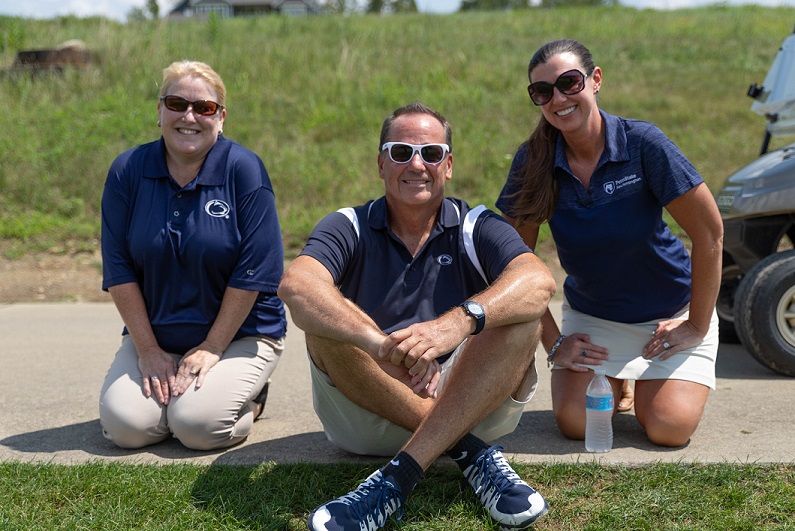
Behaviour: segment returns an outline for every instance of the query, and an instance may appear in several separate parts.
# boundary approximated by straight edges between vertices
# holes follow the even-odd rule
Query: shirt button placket
[[[181,190],[172,196],[170,221],[172,225],[178,227],[182,225],[184,216],[182,216],[182,206],[184,202],[184,194]]]

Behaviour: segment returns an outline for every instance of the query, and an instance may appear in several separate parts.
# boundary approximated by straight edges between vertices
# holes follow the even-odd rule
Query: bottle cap
[[[596,375],[606,376],[606,369],[602,367],[595,367],[592,369],[595,374]]]

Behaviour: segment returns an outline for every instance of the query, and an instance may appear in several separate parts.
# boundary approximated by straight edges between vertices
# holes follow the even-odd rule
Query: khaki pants
[[[314,408],[323,425],[325,434],[328,440],[342,449],[355,454],[382,456],[392,456],[398,453],[411,435],[409,431],[357,405],[350,400],[334,385],[329,376],[316,366],[310,357],[310,368]],[[534,360],[526,372],[517,392],[517,400],[510,395],[493,411],[470,432],[484,441],[490,442],[502,436],[512,433],[517,427],[525,406],[536,392],[538,378]],[[455,365],[466,342],[465,340],[443,364],[437,394],[441,396],[452,369]]]
[[[103,383],[99,401],[100,421],[104,436],[122,448],[138,448],[160,442],[173,434],[186,447],[198,450],[206,450],[227,447],[243,441],[248,435],[253,425],[254,419],[252,399],[258,395],[277,365],[283,350],[283,341],[264,337],[245,337],[231,343],[218,363],[210,369],[202,387],[197,391],[192,384],[183,395],[171,399],[167,406],[160,405],[153,396],[146,398],[142,390],[142,375],[139,369],[137,352],[129,335],[125,335]],[[175,355],[175,362],[179,362],[180,356]]]

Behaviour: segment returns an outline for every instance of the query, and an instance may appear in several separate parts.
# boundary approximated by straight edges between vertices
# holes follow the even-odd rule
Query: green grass
[[[203,530],[261,529],[268,530],[305,529],[304,519],[315,506],[350,490],[372,470],[372,465],[350,464],[326,465],[284,465],[266,464],[254,467],[173,465],[151,466],[95,463],[73,466],[0,463],[0,528],[7,530],[76,529],[188,529]],[[592,464],[554,464],[546,465],[516,465],[517,471],[543,492],[551,507],[550,513],[534,527],[540,530],[686,530],[701,529],[734,530],[795,529],[795,470],[794,466],[660,464],[641,467],[603,466]],[[434,466],[409,500],[401,530],[479,530],[496,528],[468,490],[462,490],[460,473],[451,466]]]
[[[0,234],[16,251],[95,247],[99,229],[99,203],[107,167],[117,153],[157,137],[155,107],[161,69],[174,59],[193,58],[211,63],[225,79],[230,96],[225,134],[257,152],[264,160],[274,183],[288,254],[299,248],[319,217],[342,206],[352,205],[382,193],[375,165],[377,137],[382,119],[397,106],[418,98],[439,109],[453,123],[456,167],[450,193],[492,206],[503,182],[515,147],[526,137],[539,114],[526,98],[526,65],[532,52],[548,39],[569,36],[585,41],[606,73],[600,103],[606,111],[655,122],[683,149],[715,191],[727,175],[757,157],[765,120],[751,112],[745,90],[752,81],[761,83],[782,40],[791,32],[795,8],[713,7],[663,12],[622,8],[539,9],[513,12],[474,12],[441,16],[432,15],[285,17],[121,24],[99,18],[81,19],[66,17],[45,21],[0,17],[0,64],[10,65],[17,49],[48,47],[73,37],[82,39],[102,57],[98,67],[59,76],[0,76],[0,99],[6,103],[0,137]]]

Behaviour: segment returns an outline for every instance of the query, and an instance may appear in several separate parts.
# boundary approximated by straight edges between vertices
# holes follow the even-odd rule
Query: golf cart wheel
[[[744,277],[737,290],[735,298],[735,327],[744,346],[759,362],[776,372],[790,376],[795,376],[795,251],[787,251],[768,256],[753,267]]]
[[[738,344],[740,340],[735,329],[734,307],[736,291],[742,278],[742,273],[738,265],[732,263],[724,257],[720,288],[716,305],[716,310],[719,320],[719,338],[721,343]]]

